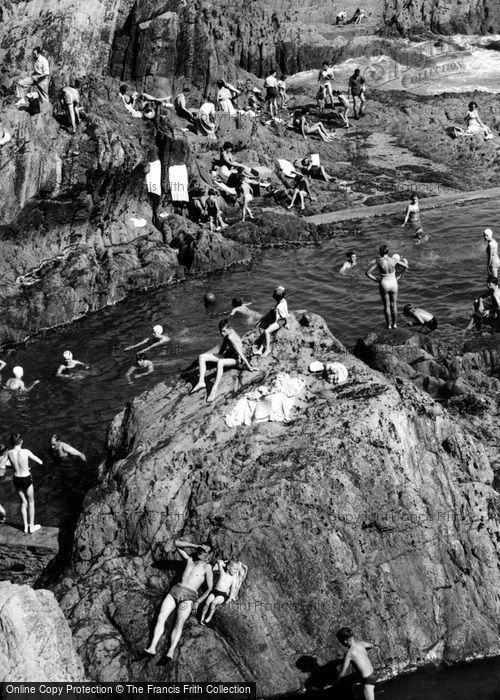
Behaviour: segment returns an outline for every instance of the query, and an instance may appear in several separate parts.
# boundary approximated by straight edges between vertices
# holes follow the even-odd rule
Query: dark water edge
[[[375,691],[375,699],[393,700],[500,700],[500,657],[496,657],[448,666],[437,667],[433,666],[409,673],[403,674],[395,678],[377,685]],[[330,688],[320,689],[307,689],[303,692],[291,693],[275,696],[271,700],[363,700],[364,696],[361,684],[337,683]]]

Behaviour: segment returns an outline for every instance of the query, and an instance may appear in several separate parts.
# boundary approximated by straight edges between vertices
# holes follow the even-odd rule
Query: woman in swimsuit
[[[418,198],[416,194],[412,194],[411,197],[410,204],[407,206],[405,219],[402,226],[404,227],[409,222],[413,230],[418,241],[422,241],[423,229],[420,218],[420,211]]]
[[[306,116],[309,111],[307,107],[304,110],[295,112],[293,119],[293,128],[306,139],[308,135],[311,135],[317,133],[323,141],[330,142],[333,138],[336,132],[328,133],[321,121],[311,125],[307,120]]]
[[[466,134],[484,133],[485,141],[494,137],[488,126],[485,125],[480,118],[478,112],[478,104],[472,101],[468,106],[468,111],[465,120],[467,124],[467,127],[465,131]]]
[[[397,261],[391,256],[387,245],[382,245],[379,249],[379,258],[371,264],[365,273],[367,277],[379,284],[379,290],[383,303],[387,329],[392,329],[397,327],[397,305],[398,283],[396,276],[396,270],[397,266],[401,266],[407,270],[408,264],[406,260],[402,259]],[[377,278],[374,274],[377,270],[380,276]]]
[[[483,235],[484,240],[487,241],[486,251],[487,257],[487,270],[488,278],[498,278],[498,273],[500,266],[500,259],[498,253],[498,242],[494,239],[492,230],[488,228],[484,230]]]

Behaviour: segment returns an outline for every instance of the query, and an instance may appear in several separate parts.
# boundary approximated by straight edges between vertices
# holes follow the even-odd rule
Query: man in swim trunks
[[[81,452],[76,449],[67,443],[60,440],[58,434],[53,434],[50,439],[50,447],[52,454],[60,459],[65,459],[71,456],[77,457],[86,463],[86,456]]]
[[[264,86],[266,93],[266,101],[270,115],[273,120],[277,117],[277,109],[278,83],[276,75],[276,70],[271,70],[269,74],[266,78],[264,82]]]
[[[171,633],[170,644],[167,653],[168,660],[173,659],[175,649],[180,640],[184,625],[190,615],[192,608],[197,606],[207,598],[213,588],[213,578],[212,567],[207,561],[212,549],[206,545],[199,545],[184,541],[176,540],[174,544],[177,550],[186,563],[180,584],[175,585],[166,596],[162,604],[155,627],[152,640],[150,646],[145,649],[146,653],[152,655],[156,654],[158,643],[164,631],[166,622],[171,613],[177,608],[177,617]],[[184,548],[197,549],[194,557],[187,553]],[[200,597],[198,591],[204,582],[206,586],[206,590]]]
[[[437,319],[429,312],[420,308],[416,308],[411,304],[406,304],[403,310],[404,315],[413,320],[407,323],[408,326],[418,326],[419,330],[428,329],[430,332],[435,330],[438,326]]]
[[[29,465],[30,459],[41,465],[44,463],[29,450],[22,448],[23,439],[19,432],[11,435],[12,449],[8,450],[7,455],[14,472],[13,480],[13,484],[18,494],[21,504],[21,511],[25,534],[32,534],[41,528],[41,525],[34,523],[35,511],[35,507],[33,483]]]
[[[216,363],[217,367],[216,379],[207,400],[210,402],[214,400],[225,368],[241,368],[244,366],[252,372],[257,370],[250,365],[245,356],[242,342],[239,336],[231,327],[228,320],[224,319],[219,322],[219,331],[223,338],[221,345],[210,350],[206,353],[199,355],[199,380],[190,393],[194,393],[201,389],[206,387],[205,381],[205,377],[207,370],[207,363]]]
[[[377,682],[374,673],[373,667],[366,652],[367,649],[373,648],[373,645],[362,640],[356,641],[353,632],[350,628],[344,627],[337,631],[337,637],[341,644],[348,649],[345,655],[343,665],[339,675],[338,679],[345,677],[350,664],[353,663],[359,672],[363,686],[365,700],[374,700],[375,696],[375,686]]]
[[[352,96],[353,104],[354,119],[358,119],[360,117],[364,116],[364,110],[366,103],[365,93],[366,87],[364,78],[361,76],[360,69],[356,68],[349,80],[347,97]],[[360,103],[359,112],[359,117],[356,108],[358,99]]]
[[[141,378],[153,372],[154,368],[153,362],[146,357],[143,353],[139,353],[136,357],[136,364],[129,368],[126,374],[126,378],[129,384],[133,383],[132,377],[135,375]]]

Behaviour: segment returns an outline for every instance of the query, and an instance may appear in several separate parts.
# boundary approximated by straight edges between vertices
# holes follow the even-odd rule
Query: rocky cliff
[[[484,447],[436,402],[409,382],[390,380],[351,356],[331,335],[321,318],[306,312],[291,321],[289,329],[280,332],[270,357],[258,359],[258,372],[226,373],[216,404],[206,404],[204,392],[190,396],[191,383],[185,379],[168,388],[163,385],[136,399],[113,421],[99,485],[88,494],[77,530],[71,570],[56,590],[90,677],[102,680],[142,678],[146,668],[148,679],[257,680],[260,695],[296,690],[304,678],[295,664],[302,654],[319,653],[325,661],[335,656],[333,633],[338,626],[349,624],[377,645],[376,667],[387,675],[434,660],[454,660],[499,652],[497,607],[500,572],[497,545],[499,533],[498,497],[492,486],[493,473]],[[155,662],[138,661],[160,603],[180,564],[172,553],[175,537],[210,540],[220,556],[241,558],[250,568],[238,603],[221,608],[209,629],[200,626],[194,617],[188,622],[172,672]],[[280,370],[305,378],[305,395],[292,424],[268,423],[229,429],[223,419],[243,393],[262,384],[269,384]],[[350,370],[347,385],[332,386],[306,372],[311,358],[342,361]]]
[[[52,593],[46,590],[34,590],[27,586],[14,585],[8,582],[0,582],[0,682],[44,682],[82,681],[86,679],[81,662],[73,647],[70,629]]]

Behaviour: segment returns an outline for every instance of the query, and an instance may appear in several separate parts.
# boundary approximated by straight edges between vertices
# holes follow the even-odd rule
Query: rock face
[[[82,664],[73,647],[71,631],[52,593],[46,590],[34,590],[27,586],[15,585],[9,582],[0,582],[0,682],[44,682],[82,681],[86,679]]]
[[[278,333],[271,357],[258,359],[258,372],[226,373],[216,403],[206,404],[204,392],[189,394],[196,372],[169,389],[162,385],[133,401],[111,424],[107,455],[100,468],[100,484],[88,494],[76,533],[71,570],[55,591],[73,629],[77,646],[90,677],[102,680],[140,679],[145,671],[136,657],[149,637],[156,612],[181,563],[173,553],[175,537],[212,542],[218,556],[240,558],[250,567],[238,602],[219,609],[210,628],[201,627],[193,617],[188,621],[172,672],[154,662],[148,663],[148,679],[257,680],[259,694],[266,695],[297,689],[304,678],[295,664],[301,655],[320,652],[325,661],[335,655],[333,635],[338,626],[350,624],[376,645],[375,666],[386,675],[434,660],[454,660],[499,652],[497,602],[500,573],[497,543],[499,535],[498,497],[492,486],[493,473],[484,447],[442,407],[409,382],[392,381],[351,356],[332,336],[319,316],[304,312]],[[293,424],[265,423],[230,430],[223,420],[243,392],[269,382],[281,371],[305,378],[305,402],[296,409]],[[341,361],[349,368],[349,381],[340,387],[331,385],[307,373],[312,359]]]

